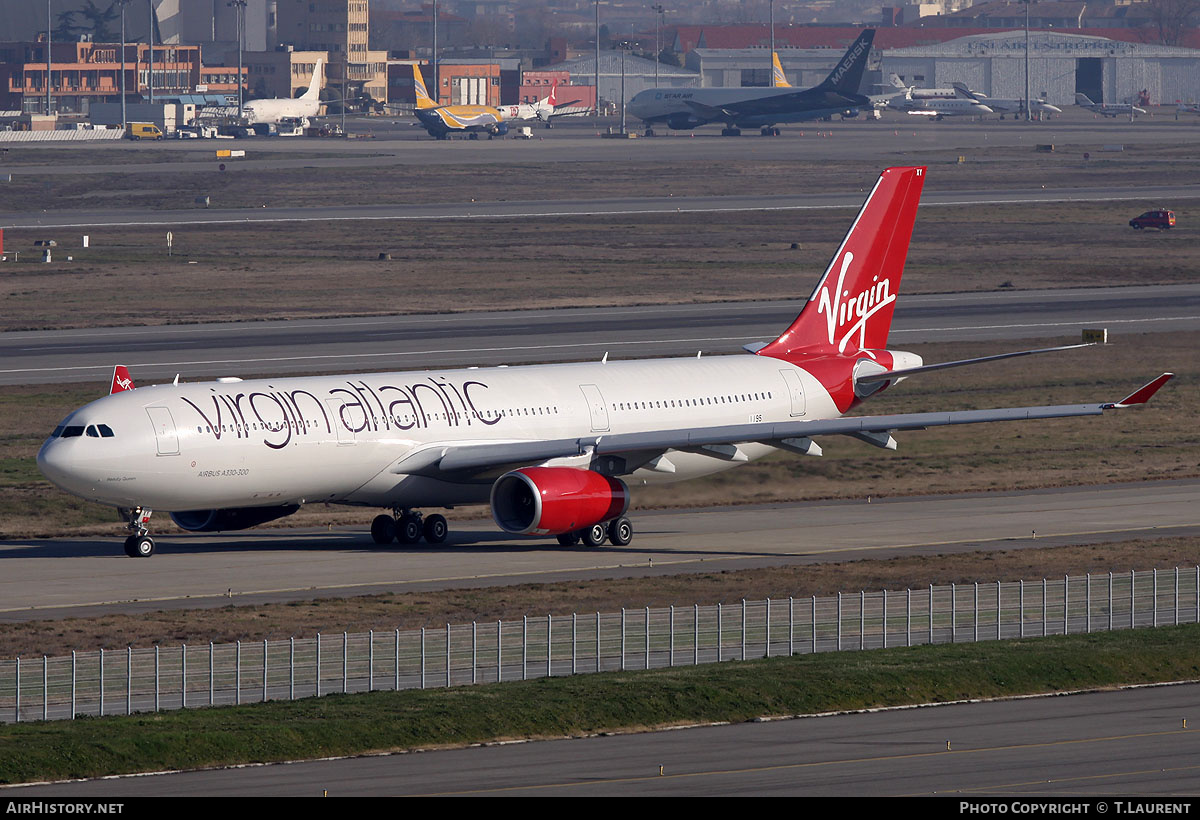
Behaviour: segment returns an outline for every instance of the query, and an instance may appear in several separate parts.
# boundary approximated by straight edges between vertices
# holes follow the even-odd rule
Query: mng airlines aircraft
[[[45,476],[65,491],[120,509],[128,525],[125,553],[140,558],[155,552],[149,528],[151,510],[166,510],[182,529],[199,532],[235,530],[287,516],[306,503],[321,502],[383,508],[370,529],[376,543],[444,542],[447,520],[440,514],[422,516],[418,508],[490,503],[495,524],[508,533],[555,537],[562,545],[629,545],[634,533],[627,512],[633,487],[712,474],[778,451],[820,456],[819,435],[849,435],[894,450],[893,432],[936,426],[1091,415],[1145,403],[1172,375],[1164,374],[1122,400],[1088,404],[848,417],[842,415],[895,383],[931,371],[1064,348],[1020,352],[927,365],[914,353],[887,349],[887,341],[926,168],[900,167],[884,170],[802,311],[782,334],[739,355],[366,374],[161,385],[134,388],[124,368],[117,368],[110,394],[69,414],[43,444],[36,461]]]

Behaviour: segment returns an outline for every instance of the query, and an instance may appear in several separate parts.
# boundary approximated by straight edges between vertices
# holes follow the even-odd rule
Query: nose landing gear
[[[154,540],[148,535],[149,530],[148,523],[153,511],[140,507],[130,509],[122,508],[118,511],[127,519],[127,527],[132,534],[124,540],[124,548],[126,555],[130,557],[149,557],[155,552]]]

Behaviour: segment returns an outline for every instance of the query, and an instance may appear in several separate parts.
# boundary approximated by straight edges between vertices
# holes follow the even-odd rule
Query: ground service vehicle
[[[161,140],[165,137],[163,133],[154,123],[129,123],[126,134],[127,137],[132,140],[150,139],[157,140]]]
[[[1160,209],[1148,211],[1130,220],[1129,225],[1135,229],[1154,228],[1161,230],[1167,230],[1175,226],[1176,220],[1174,212],[1170,210]]]

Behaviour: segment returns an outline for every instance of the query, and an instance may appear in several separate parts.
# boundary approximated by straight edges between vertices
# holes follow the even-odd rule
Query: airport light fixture
[[[237,81],[238,85],[238,111],[240,117],[243,107],[243,77],[242,73],[243,53],[243,47],[244,15],[248,0],[229,0],[227,6],[234,7],[237,25],[238,65]]]
[[[1025,48],[1024,63],[1025,85],[1025,100],[1024,104],[1025,112],[1025,122],[1032,122],[1030,86],[1030,7],[1035,0],[1019,0],[1025,7]]]
[[[599,73],[600,51],[600,31],[599,14],[600,0],[594,0],[595,6],[595,34],[594,93],[595,97],[594,104],[594,123],[597,128],[599,125]]]
[[[656,4],[650,7],[656,13],[656,39],[655,62],[655,88],[659,88],[659,70],[660,54],[662,49],[660,42],[661,23],[662,23],[665,10],[661,4]]]
[[[46,53],[46,115],[49,116],[51,112],[51,80],[52,76],[51,63],[52,33],[50,0],[47,0],[46,8],[47,12]]]
[[[120,7],[121,19],[121,46],[120,69],[119,87],[121,99],[121,108],[122,130],[127,130],[126,87],[126,66],[125,62],[126,42],[125,15],[125,7],[131,0],[116,0]]]
[[[774,24],[774,0],[769,0],[769,19],[770,41],[770,54],[768,59],[769,65],[768,72],[768,76],[772,78],[769,85],[774,86],[774,57],[775,51]]]

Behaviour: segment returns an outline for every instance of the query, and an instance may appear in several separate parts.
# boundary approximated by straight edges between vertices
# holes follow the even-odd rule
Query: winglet
[[[110,394],[134,389],[135,386],[127,368],[123,365],[118,365],[114,367],[114,371],[110,386]]]
[[[1118,409],[1147,403],[1153,395],[1176,374],[1167,372],[1161,375],[1118,402],[1112,404],[1104,405],[1105,409]]]

